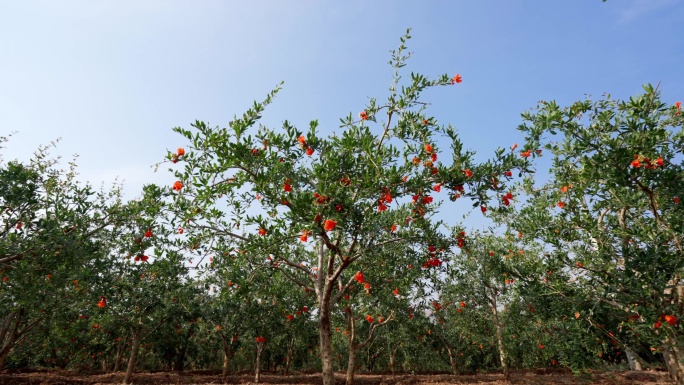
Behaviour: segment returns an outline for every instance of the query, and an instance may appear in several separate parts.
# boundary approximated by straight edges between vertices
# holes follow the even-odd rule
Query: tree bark
[[[14,345],[19,341],[21,337],[31,330],[41,322],[43,318],[39,318],[29,324],[25,324],[24,321],[25,311],[23,307],[19,309],[11,312],[5,319],[0,329],[0,370],[3,369],[7,358]],[[21,327],[23,323],[26,325]]]
[[[121,368],[121,364],[125,350],[126,343],[127,337],[124,337],[118,342],[116,356],[114,365],[113,372],[118,372]]]
[[[258,342],[257,345],[257,351],[255,367],[255,382],[258,383],[260,382],[260,378],[261,358],[264,346],[264,342]]]
[[[493,313],[494,322],[496,330],[497,345],[500,358],[501,366],[504,374],[505,380],[508,380],[510,375],[508,366],[506,360],[506,356],[504,347],[503,334],[503,326],[500,321],[498,315],[496,291],[492,289],[490,300],[491,309]]]
[[[332,346],[332,334],[331,311],[329,302],[326,300],[321,303],[320,309],[319,322],[320,350],[322,367],[323,385],[334,385],[333,359]]]
[[[223,349],[224,353],[223,367],[222,376],[225,381],[225,379],[229,373],[230,353],[230,348],[225,346],[224,347]]]
[[[291,362],[294,352],[295,337],[293,336],[288,340],[287,349],[287,353],[284,371],[284,375],[288,375]]]
[[[631,370],[635,371],[639,371],[643,370],[640,359],[639,358],[637,354],[628,347],[625,347],[625,352],[628,362],[630,369]]]
[[[458,370],[457,361],[453,351],[451,347],[447,343],[446,347],[450,362],[452,373],[454,375],[458,374]]]
[[[136,365],[137,357],[142,335],[142,328],[132,330],[132,334],[133,340],[131,349],[131,353],[128,364],[126,373],[123,382],[125,384],[129,384],[134,370]]]
[[[678,345],[678,341],[672,336],[668,336],[663,345],[663,355],[671,380],[678,385],[684,385],[684,353]]]
[[[391,374],[394,375],[395,373],[395,361],[396,353],[397,349],[393,349],[390,351],[389,358],[389,363]]]
[[[352,385],[354,377],[356,361],[356,344],[354,343],[355,339],[355,321],[350,309],[347,313],[348,321],[349,334],[348,339],[349,352],[348,357],[348,363],[346,377],[346,385]]]

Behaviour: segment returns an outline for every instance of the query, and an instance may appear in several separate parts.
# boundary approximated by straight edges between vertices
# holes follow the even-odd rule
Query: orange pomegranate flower
[[[513,143],[515,144],[511,147],[511,151],[514,151],[518,146],[518,144],[517,143]]]
[[[632,167],[637,168],[641,167],[641,161],[640,163],[639,159],[634,159],[630,164]]]
[[[300,237],[301,242],[307,242],[308,240],[308,232],[307,230],[303,230],[302,235]]]
[[[181,157],[181,156],[185,155],[185,151],[184,148],[178,148],[177,151],[177,157]]]
[[[461,306],[459,307],[466,307],[466,303],[462,301],[459,305]]]
[[[97,305],[99,308],[103,308],[106,307],[106,297],[102,296],[101,295],[100,300]]]
[[[182,227],[178,229],[178,233],[181,234],[183,234],[184,230]]]
[[[564,208],[565,204],[563,201],[559,201],[557,204],[558,207],[562,209]]]
[[[529,158],[531,154],[531,150],[525,150],[527,151],[523,151],[520,153],[521,157],[528,158]]]
[[[359,117],[360,119],[366,121],[364,120],[368,120],[368,115],[366,111],[363,111],[359,113]]]
[[[283,190],[286,192],[290,192],[292,191],[292,187],[289,183],[285,183],[283,187]]]
[[[306,145],[306,138],[303,136],[299,136],[297,140],[298,140],[298,141],[302,146]]]
[[[677,320],[675,316],[671,315],[666,315],[664,318],[666,322],[672,326],[676,326],[675,325],[677,322]]]
[[[505,176],[510,177],[512,176],[512,172],[509,170],[508,170],[504,172]]]
[[[678,197],[674,197],[673,200],[675,204],[678,204],[679,203],[679,199]]]
[[[381,212],[387,210],[388,207],[381,201],[380,200],[378,208],[378,212]]]
[[[183,185],[181,181],[176,181],[173,185],[172,189],[175,191],[180,191],[183,187]]]
[[[392,232],[396,232],[397,228],[397,224],[395,223],[391,226],[390,231]]]
[[[312,156],[314,152],[314,151],[311,147],[307,147],[305,153],[307,154],[305,155]]]
[[[264,228],[260,228],[258,232],[260,234],[258,235],[265,236],[267,232]]]
[[[324,223],[324,228],[326,231],[330,231],[334,230],[337,225],[337,221],[329,219],[326,219]]]
[[[413,164],[415,165],[419,165],[421,162],[420,158],[416,156],[416,157],[413,158]]]
[[[452,85],[456,83],[461,83],[462,81],[462,76],[459,74],[457,74],[452,78],[451,83]]]
[[[396,287],[393,291],[393,295],[398,296],[399,294],[399,289],[397,288]]]
[[[355,274],[354,279],[359,283],[365,283],[365,279],[363,273],[360,271],[359,271]]]
[[[430,144],[425,144],[424,147],[425,152],[427,152],[429,154],[433,152],[433,146]]]
[[[368,315],[367,314],[366,319],[369,323],[371,323],[375,322],[374,318],[370,315]]]
[[[677,111],[676,115],[680,115],[681,113],[681,105],[682,105],[681,101],[677,101],[676,103],[675,101],[675,106],[677,110]]]
[[[153,237],[153,233],[151,229],[149,229],[144,233],[144,237],[150,238]]]
[[[440,184],[435,185],[432,187],[433,191],[438,192],[442,191],[441,190],[442,183],[438,183]]]
[[[370,283],[366,283],[364,284],[364,288],[366,291],[370,290],[371,286]]]
[[[473,176],[473,172],[469,169],[467,169],[463,170],[464,173],[467,178],[469,178]]]

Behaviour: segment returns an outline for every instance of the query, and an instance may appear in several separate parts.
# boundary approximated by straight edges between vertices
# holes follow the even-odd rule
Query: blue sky
[[[520,113],[534,106],[539,99],[554,99],[565,105],[588,94],[598,97],[607,91],[619,99],[641,92],[641,84],[660,82],[665,102],[684,100],[684,0],[492,1],[185,1],[0,1],[0,136],[17,131],[2,154],[5,160],[28,159],[38,145],[63,138],[54,153],[68,158],[77,153],[81,177],[97,185],[121,177],[127,196],[137,196],[145,182],[172,184],[173,176],[163,170],[154,174],[151,165],[162,160],[167,151],[185,143],[171,128],[188,125],[196,119],[223,126],[283,80],[286,86],[266,112],[263,123],[277,128],[285,118],[304,130],[311,119],[319,119],[322,129],[336,130],[340,117],[362,110],[369,97],[385,98],[390,81],[389,50],[395,49],[407,27],[413,28],[409,49],[416,54],[407,69],[429,75],[461,73],[464,80],[457,88],[449,87],[429,91],[424,98],[433,104],[431,112],[440,122],[453,124],[460,131],[465,143],[485,159],[494,148],[522,141],[515,127],[521,123]]]

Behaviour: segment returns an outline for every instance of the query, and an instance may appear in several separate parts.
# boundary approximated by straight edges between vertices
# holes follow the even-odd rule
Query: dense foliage
[[[28,164],[14,161],[0,163],[0,207],[4,227],[0,231],[0,368],[54,367],[91,371],[127,371],[126,382],[136,370],[220,369],[225,373],[254,369],[258,382],[260,372],[322,371],[327,384],[333,371],[345,371],[350,384],[356,371],[435,372],[465,373],[512,368],[567,367],[574,370],[629,361],[632,367],[665,364],[676,381],[684,383],[681,319],[683,311],[681,190],[684,171],[681,103],[666,104],[652,86],[629,100],[584,100],[565,107],[547,101],[523,115],[524,145],[499,148],[487,161],[477,162],[451,126],[439,123],[420,96],[426,89],[446,85],[457,91],[462,76],[440,76],[433,80],[413,72],[405,79],[407,34],[390,62],[395,72],[386,101],[371,99],[366,106],[342,119],[339,130],[323,136],[315,120],[303,131],[286,121],[276,130],[257,124],[280,87],[224,128],[197,121],[191,129],[175,128],[185,142],[165,157],[175,182],[166,187],[147,185],[139,199],[123,202],[118,187],[99,192],[78,182],[74,163],[65,171],[42,147]],[[482,229],[437,220],[437,215],[458,205],[472,206],[492,224]]]

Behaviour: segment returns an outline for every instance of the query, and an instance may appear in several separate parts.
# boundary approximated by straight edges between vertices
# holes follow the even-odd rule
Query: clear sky
[[[150,167],[185,141],[171,130],[174,126],[187,127],[196,119],[223,126],[283,80],[286,86],[265,114],[264,124],[277,128],[285,118],[304,130],[311,119],[319,119],[324,130],[336,130],[340,117],[361,111],[369,97],[385,98],[390,81],[389,50],[396,48],[407,27],[413,28],[409,49],[416,54],[407,69],[429,75],[461,73],[464,83],[428,92],[424,100],[434,103],[431,112],[441,123],[450,123],[459,129],[465,142],[483,158],[498,146],[508,146],[522,139],[514,127],[521,123],[520,114],[543,99],[555,99],[564,105],[590,94],[597,98],[607,91],[620,99],[640,93],[642,83],[661,83],[665,102],[684,100],[684,0],[601,0],[435,1],[316,1],[312,0],[188,1],[157,0],[113,1],[61,1],[0,0],[0,135],[18,131],[2,152],[5,160],[28,159],[38,145],[63,138],[55,153],[68,158],[78,153],[81,177],[97,185],[121,177],[127,196],[137,196],[145,182],[171,184],[174,178],[163,169],[155,174]]]

